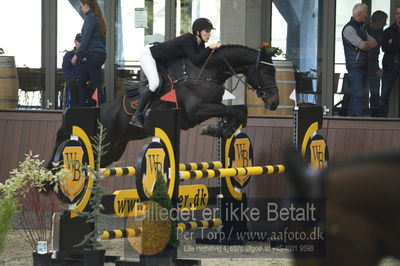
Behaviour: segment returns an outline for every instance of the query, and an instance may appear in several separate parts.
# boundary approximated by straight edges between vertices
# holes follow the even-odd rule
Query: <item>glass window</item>
[[[68,94],[62,70],[62,64],[65,53],[74,49],[74,42],[76,34],[80,33],[83,24],[84,16],[80,9],[80,0],[58,0],[57,3],[57,61],[56,84],[57,108],[69,106],[68,99]]]
[[[343,28],[349,21],[352,16],[352,10],[355,4],[359,3],[361,1],[353,0],[338,0],[336,3],[336,31],[335,54],[335,65],[334,102],[333,115],[348,116],[348,106],[350,102],[351,89],[345,64],[346,63],[345,58],[342,37],[342,32]],[[369,11],[371,15],[378,10],[384,11],[389,16],[387,23],[389,24],[390,12],[390,0],[380,1],[382,0],[373,0]],[[364,115],[373,115],[374,109],[378,109],[378,105],[374,108],[371,107],[372,99],[370,100],[370,94],[368,85],[364,89],[363,111]],[[379,60],[379,64],[381,68],[383,53],[380,49]],[[367,84],[370,82],[368,78]],[[378,87],[380,87],[380,80],[379,83]],[[369,18],[366,20],[370,20],[370,16]]]
[[[183,34],[192,32],[191,27],[192,24],[195,19],[202,17],[208,18],[212,22],[214,27],[216,30],[212,31],[212,35],[210,39],[210,43],[216,42],[220,40],[220,7],[221,5],[220,0],[208,0],[204,1],[196,0],[177,0],[176,8],[176,36],[179,36]]]
[[[361,2],[357,0],[338,0],[336,3],[336,27],[335,34],[336,38],[335,43],[335,76],[338,81],[334,83],[336,87],[334,90],[334,103],[333,114],[347,116],[347,108],[349,101],[349,95],[350,90],[348,84],[348,79],[347,72],[345,64],[345,60],[343,44],[342,39],[342,32],[343,28],[349,21],[352,16],[352,10],[355,4]]]
[[[277,114],[289,114],[293,103],[288,97],[296,87],[296,98],[298,103],[317,104],[321,104],[321,88],[318,87],[318,81],[321,77],[318,68],[318,57],[320,26],[322,19],[320,16],[321,5],[322,1],[314,0],[306,0],[302,1],[292,0],[285,1],[273,0],[272,10],[271,41],[271,46],[281,48],[285,55],[277,58],[279,60],[286,60],[293,64],[293,70],[285,63],[277,62],[276,65],[285,65],[281,69],[277,69],[277,76],[285,72],[284,76],[277,78],[278,87],[280,91],[280,103],[281,108],[286,108],[287,112],[281,112],[277,111]]]
[[[84,22],[84,13],[80,9],[80,0],[58,0],[57,5],[57,62],[56,87],[56,92],[58,96],[58,100],[57,105],[58,108],[67,106],[68,102],[68,95],[67,90],[64,90],[65,82],[62,71],[62,64],[65,53],[69,51],[74,49],[74,42],[76,34],[80,33]],[[99,5],[104,15],[104,10],[105,0],[98,0]],[[108,29],[108,35],[111,31]]]
[[[40,108],[42,105],[42,100],[44,96],[44,87],[45,89],[44,78],[45,72],[41,62],[42,56],[42,17],[41,19],[42,9],[41,0],[14,0],[12,1],[2,1],[0,11],[0,25],[3,25],[1,31],[1,39],[0,46],[4,51],[6,56],[11,56],[15,57],[15,62],[19,79],[19,87],[14,89],[18,91],[18,107],[21,108]],[[9,88],[10,90],[15,88]]]
[[[64,54],[68,51],[73,50],[74,46],[74,41],[76,34],[81,32],[81,30],[83,23],[83,13],[80,11],[79,0],[74,2],[67,0],[58,0],[57,5],[57,43],[57,68],[61,70]]]
[[[124,90],[126,80],[138,80],[140,75],[139,72],[139,54],[144,45],[154,42],[163,42],[165,39],[165,0],[118,0],[117,5],[116,42],[115,47],[116,58],[115,65],[115,76],[116,94]]]

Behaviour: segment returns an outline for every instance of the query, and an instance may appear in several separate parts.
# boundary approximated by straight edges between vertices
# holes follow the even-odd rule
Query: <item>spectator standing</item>
[[[74,66],[71,62],[72,57],[74,56],[76,51],[79,47],[82,40],[82,36],[81,33],[78,33],[75,38],[74,43],[75,43],[75,47],[64,55],[62,65],[63,75],[66,81],[66,87],[69,93],[69,107],[80,107],[79,98],[78,87],[79,71],[79,67],[83,67],[78,61]]]
[[[363,117],[363,112],[362,106],[363,98],[363,89],[366,83],[368,73],[369,51],[377,45],[376,40],[367,33],[365,25],[365,21],[368,15],[368,5],[360,3],[353,6],[353,15],[348,23],[344,27],[342,33],[342,37],[346,62],[346,67],[348,71],[350,83],[352,89],[351,98],[349,106],[349,116],[354,116]]]
[[[104,18],[101,10],[98,4],[97,0],[80,0],[80,8],[85,15],[84,22],[82,29],[82,43],[71,60],[72,64],[76,64],[79,57],[80,58],[86,58],[79,74],[80,78],[78,83],[80,104],[84,105],[87,98],[90,100],[97,91],[98,100],[97,104],[99,105],[105,102],[105,98],[102,87],[101,68],[106,59],[106,27]],[[90,81],[91,85],[87,89],[87,82]]]
[[[368,76],[367,83],[370,95],[370,103],[371,117],[379,117],[379,97],[380,83],[382,76],[383,72],[379,65],[379,58],[381,43],[381,39],[383,31],[383,27],[385,26],[388,17],[386,13],[382,11],[378,10],[373,13],[371,17],[371,23],[367,24],[366,29],[369,35],[373,37],[377,42],[377,46],[371,49],[369,53]]]
[[[393,86],[400,73],[400,6],[397,6],[395,10],[395,23],[390,26],[383,32],[381,41],[382,43],[382,48],[384,55],[382,63],[383,67],[382,86],[382,93],[380,103],[380,116],[384,117],[388,116],[390,94]]]

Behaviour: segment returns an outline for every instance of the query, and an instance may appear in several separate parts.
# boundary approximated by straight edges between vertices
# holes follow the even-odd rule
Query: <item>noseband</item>
[[[264,65],[270,66],[274,67],[274,64],[272,63],[261,60],[263,47],[262,48],[258,50],[258,52],[256,64],[256,70],[259,82],[259,86],[253,89],[259,98],[263,98],[263,100],[265,96],[266,98],[266,94],[264,90],[262,90],[263,88],[266,89],[270,89],[275,87],[277,87],[273,85],[269,86],[264,86],[264,84],[260,74],[260,70],[263,64]]]

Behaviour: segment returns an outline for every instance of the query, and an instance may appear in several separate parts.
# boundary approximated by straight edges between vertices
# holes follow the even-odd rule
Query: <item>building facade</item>
[[[107,58],[104,68],[104,85],[108,100],[123,93],[125,80],[138,80],[140,75],[138,58],[140,50],[144,45],[156,41],[164,41],[190,31],[191,22],[198,17],[208,17],[216,28],[211,39],[212,42],[219,41],[225,44],[240,44],[258,49],[266,40],[272,46],[280,47],[292,62],[296,73],[293,83],[297,89],[297,101],[324,105],[329,115],[340,115],[344,112],[348,90],[341,34],[342,29],[352,15],[352,7],[360,1],[349,0],[113,0],[98,0],[106,19],[108,32],[107,37]],[[19,80],[19,108],[29,108],[56,109],[61,108],[63,83],[61,68],[62,59],[65,51],[73,49],[74,36],[82,29],[83,15],[79,8],[79,0],[16,0],[14,1],[3,1],[0,16],[1,25],[6,25],[2,31],[0,45],[7,55],[15,56]],[[368,5],[370,14],[377,10],[385,11],[389,15],[388,26],[393,20],[395,7],[400,4],[400,0],[369,0],[363,2]],[[395,89],[391,98],[390,116],[399,117],[399,90]],[[235,92],[236,99],[227,103],[248,103],[248,95],[240,84]],[[226,83],[228,88],[237,85],[234,78]],[[368,93],[366,93],[365,108],[368,113]],[[16,6],[22,6],[15,11]],[[282,57],[276,60],[286,59]]]

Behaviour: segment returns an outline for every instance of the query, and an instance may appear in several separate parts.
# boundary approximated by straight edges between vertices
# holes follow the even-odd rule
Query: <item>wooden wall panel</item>
[[[55,134],[56,130],[61,124],[61,111],[16,111],[0,111],[0,182],[2,182],[9,176],[9,172],[18,166],[19,161],[24,160],[26,154],[32,151],[32,154],[39,154],[40,159],[46,160],[50,157],[55,140]]]
[[[8,176],[8,172],[17,166],[18,162],[24,159],[24,155],[31,150],[35,154],[39,154],[41,159],[48,160],[51,155],[56,136],[56,131],[61,124],[61,111],[0,111],[0,183]],[[347,158],[360,155],[400,149],[400,119],[336,118],[326,117],[320,134],[326,138],[328,143],[331,164]],[[255,158],[254,165],[273,164],[283,163],[283,148],[291,143],[292,127],[292,119],[288,117],[271,117],[267,118],[249,117],[247,126],[243,131],[247,133],[252,140]],[[211,120],[198,127],[181,132],[180,162],[188,162],[211,161],[217,158],[216,139],[208,136],[199,136],[200,128],[216,121]],[[285,175],[272,175],[268,176],[254,177],[245,191],[256,197],[278,197],[283,195],[288,188]],[[149,139],[130,142],[120,160],[122,166],[135,166],[137,158],[142,148]],[[101,181],[109,193],[117,189],[127,189],[135,187],[135,177],[111,177]],[[215,186],[217,180],[205,180],[204,183],[210,186]],[[190,181],[189,183],[198,183],[198,181]]]

